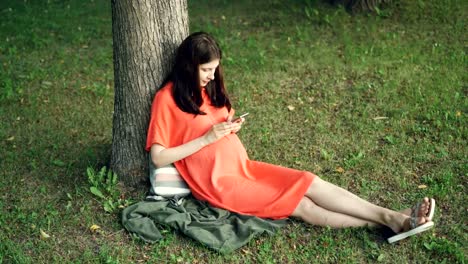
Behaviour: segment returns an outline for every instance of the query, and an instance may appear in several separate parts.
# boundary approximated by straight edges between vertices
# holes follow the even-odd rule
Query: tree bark
[[[114,106],[112,151],[110,167],[126,185],[136,186],[147,180],[148,160],[148,154],[144,149],[146,142],[146,136],[150,114],[151,103],[156,90],[171,69],[177,47],[189,33],[187,4],[186,0],[112,0],[112,23],[113,41],[115,97]]]

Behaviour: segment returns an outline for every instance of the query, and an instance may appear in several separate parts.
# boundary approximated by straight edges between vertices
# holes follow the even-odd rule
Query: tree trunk
[[[150,114],[151,103],[156,90],[171,69],[177,47],[189,33],[187,4],[186,0],[112,0],[112,20],[115,92],[113,123],[113,136],[111,162],[111,169],[118,174],[125,184],[136,187],[147,179],[148,161],[148,154],[144,149],[146,142],[146,136]]]

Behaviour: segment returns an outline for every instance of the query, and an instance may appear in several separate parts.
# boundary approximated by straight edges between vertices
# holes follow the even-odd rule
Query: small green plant
[[[96,172],[93,168],[89,167],[87,169],[87,174],[88,180],[91,185],[90,188],[90,192],[101,199],[102,204],[105,211],[110,213],[115,212],[118,208],[122,208],[128,205],[129,201],[120,197],[120,191],[118,188],[118,178],[117,174],[108,169],[104,165],[100,171]]]
[[[360,151],[356,154],[352,154],[348,156],[348,157],[344,159],[344,162],[345,166],[347,169],[355,167],[364,157],[364,153],[361,151]]]
[[[335,155],[334,154],[334,153],[329,152],[324,149],[321,149],[320,151],[321,157],[325,160],[329,161],[333,160]]]
[[[15,93],[14,91],[13,82],[9,77],[4,76],[0,75],[0,99],[9,99],[13,97]]]
[[[457,242],[451,241],[443,237],[431,237],[431,242],[425,242],[424,247],[428,250],[433,252],[433,253],[438,255],[445,260],[453,261],[455,263],[465,263],[465,256],[463,252]]]

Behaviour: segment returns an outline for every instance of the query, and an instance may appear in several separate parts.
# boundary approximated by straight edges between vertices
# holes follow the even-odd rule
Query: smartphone
[[[232,122],[237,122],[241,120],[241,118],[243,118],[248,115],[249,115],[249,113],[245,113],[236,118],[231,121]]]

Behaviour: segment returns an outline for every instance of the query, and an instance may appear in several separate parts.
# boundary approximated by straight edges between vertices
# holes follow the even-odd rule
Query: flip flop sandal
[[[436,204],[435,206],[435,201],[432,197],[429,201],[430,203],[430,208],[429,213],[425,216],[430,220],[428,221],[432,221],[434,215]],[[413,206],[411,210],[412,210],[411,215],[412,218],[417,218],[418,216],[419,209],[422,203],[420,202],[419,202],[414,206]]]
[[[422,232],[426,231],[430,229],[434,226],[434,222],[430,221],[421,225],[418,226],[418,218],[413,218],[413,216],[410,220],[410,225],[411,229],[405,232],[400,233],[387,239],[388,243],[393,243]]]

